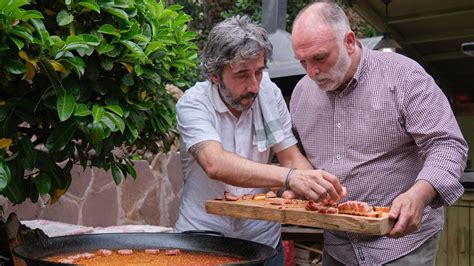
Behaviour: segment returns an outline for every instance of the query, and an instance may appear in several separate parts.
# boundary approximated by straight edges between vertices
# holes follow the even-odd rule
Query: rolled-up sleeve
[[[406,92],[404,98],[406,128],[413,137],[416,143],[420,148],[420,155],[424,160],[424,164],[422,169],[417,176],[417,180],[425,180],[433,186],[438,193],[438,197],[431,203],[431,207],[437,208],[443,206],[444,204],[451,205],[463,195],[464,188],[458,180],[465,167],[468,149],[467,144],[463,137],[446,96],[431,77],[421,68],[412,72],[406,80]]]
[[[220,142],[222,141],[214,125],[215,122],[211,116],[210,117],[211,111],[207,109],[209,108],[203,100],[193,95],[184,95],[178,102],[176,106],[177,118],[177,127],[180,134],[182,149],[188,152],[190,147],[196,144],[204,141],[213,140]]]

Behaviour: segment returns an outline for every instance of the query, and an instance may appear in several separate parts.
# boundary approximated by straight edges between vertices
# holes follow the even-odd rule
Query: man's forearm
[[[243,187],[278,187],[284,185],[286,175],[289,168],[273,165],[269,165],[252,161],[234,153],[223,150],[220,143],[213,141],[207,141],[195,145],[191,147],[190,151],[207,174],[209,178],[217,180],[233,185]]]

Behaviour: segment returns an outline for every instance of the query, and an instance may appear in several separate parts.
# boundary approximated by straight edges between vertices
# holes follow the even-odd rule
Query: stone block
[[[93,192],[89,194],[83,205],[82,212],[82,225],[89,226],[108,226],[117,225],[119,215],[117,190],[116,186],[109,186],[99,192]]]

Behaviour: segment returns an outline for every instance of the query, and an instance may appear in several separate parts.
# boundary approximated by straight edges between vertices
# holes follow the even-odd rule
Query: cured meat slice
[[[104,256],[110,256],[112,255],[112,251],[107,249],[101,249],[97,251],[98,254]]]
[[[119,249],[121,250],[117,250],[117,253],[121,255],[129,255],[133,254],[133,250],[129,249]]]
[[[238,199],[239,198],[235,195],[229,192],[225,191],[224,194],[224,196],[225,200],[230,201],[237,201]]]
[[[270,191],[266,193],[266,198],[275,198],[278,196],[272,191]]]
[[[266,195],[267,194],[256,194],[253,196],[253,200],[265,200],[267,198]]]
[[[169,250],[165,250],[165,255],[172,256],[176,256],[181,254],[181,253],[180,249],[173,249]]]
[[[242,196],[242,199],[247,200],[253,199],[253,196],[255,195],[251,194],[246,194]]]
[[[145,249],[145,253],[148,254],[157,254],[161,251],[158,249]]]

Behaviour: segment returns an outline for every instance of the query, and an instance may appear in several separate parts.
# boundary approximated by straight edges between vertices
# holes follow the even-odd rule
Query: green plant
[[[111,170],[114,181],[119,184],[127,174],[136,177],[130,148],[145,148],[155,152],[169,148],[169,137],[174,131],[175,122],[174,99],[165,89],[165,84],[173,84],[179,87],[189,86],[192,82],[186,74],[196,70],[197,48],[193,42],[196,34],[186,28],[191,17],[181,11],[178,5],[165,7],[163,3],[152,0],[48,0],[41,1],[20,0],[0,0],[0,194],[6,196],[12,203],[21,203],[28,197],[35,203],[40,195],[50,194],[52,204],[67,190],[71,181],[70,168],[77,163],[84,167],[93,166]]]
[[[235,0],[232,8],[224,11],[221,15],[225,18],[228,18],[232,16],[245,14],[249,16],[252,20],[253,21],[257,23],[261,23],[262,11],[262,1],[260,0],[257,1],[253,0]]]

